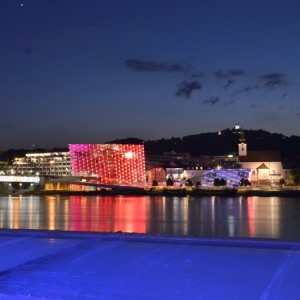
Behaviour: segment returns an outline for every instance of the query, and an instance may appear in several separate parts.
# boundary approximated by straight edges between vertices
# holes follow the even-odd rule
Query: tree
[[[251,186],[251,183],[248,179],[242,178],[239,183],[240,186]]]
[[[223,178],[222,178],[219,183],[221,187],[222,186],[226,186],[227,184],[226,180]]]
[[[191,187],[193,186],[193,183],[191,179],[188,179],[185,183],[186,186]]]
[[[279,181],[280,185],[283,186],[287,183],[286,182],[284,178],[281,178]]]
[[[153,180],[152,185],[153,186],[158,186],[158,182],[155,180]]]
[[[200,180],[196,182],[196,188],[202,187],[201,186],[201,181]]]
[[[219,178],[215,178],[214,181],[214,186],[220,186],[220,179]]]
[[[169,176],[166,182],[166,185],[169,186],[173,186],[174,184],[174,180],[170,177]]]
[[[289,177],[293,183],[293,184],[298,185],[299,185],[300,177],[300,170],[293,170],[289,173]]]

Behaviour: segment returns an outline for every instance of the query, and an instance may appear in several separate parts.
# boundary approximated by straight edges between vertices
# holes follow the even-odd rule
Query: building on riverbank
[[[12,166],[8,166],[7,170],[7,174],[26,175],[56,176],[67,176],[71,174],[70,155],[68,151],[62,152],[48,152],[30,153],[26,153],[24,157],[16,157],[13,161]]]
[[[91,177],[96,178],[99,183],[121,184],[144,183],[146,179],[145,158],[144,145],[140,144],[71,144],[69,145],[72,175],[77,176]]]
[[[259,185],[260,184],[277,183],[283,176],[283,171],[282,160],[280,151],[248,151],[246,156],[240,156],[240,164],[242,168],[246,168],[251,169],[252,174],[252,182]]]

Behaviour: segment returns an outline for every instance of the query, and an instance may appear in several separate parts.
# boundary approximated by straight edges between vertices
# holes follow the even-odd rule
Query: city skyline
[[[238,121],[245,129],[262,129],[287,135],[297,135],[300,117],[299,90],[299,62],[300,42],[297,30],[300,25],[298,14],[300,3],[292,0],[286,1],[220,1],[167,1],[103,1],[83,0],[67,1],[3,0],[0,15],[2,44],[0,54],[2,59],[0,77],[0,94],[2,106],[0,149],[19,148],[30,149],[34,144],[36,148],[65,147],[71,143],[104,143],[111,140],[132,137],[150,140],[216,131],[231,127]]]

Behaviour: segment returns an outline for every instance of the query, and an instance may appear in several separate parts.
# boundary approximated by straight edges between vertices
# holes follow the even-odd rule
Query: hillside
[[[173,137],[169,139],[150,140],[146,141],[136,138],[119,139],[108,142],[109,143],[128,143],[139,144],[144,143],[146,151],[155,154],[161,154],[165,152],[175,151],[176,152],[189,152],[192,156],[209,155],[225,155],[237,152],[237,146],[240,135],[233,129],[224,129],[220,134],[216,132],[203,133],[181,137]],[[272,133],[262,130],[244,130],[244,133],[248,147],[248,150],[280,150],[284,156],[300,156],[300,136],[292,136],[288,137],[277,133]],[[8,161],[16,157],[24,156],[28,152],[61,151],[68,151],[68,149],[52,148],[54,149],[37,149],[33,150],[19,149],[15,150],[13,149],[0,153],[0,160]]]
[[[206,155],[223,155],[237,152],[237,146],[239,138],[239,134],[233,129],[224,129],[220,135],[216,132],[203,133],[194,135],[185,136],[181,138],[177,137],[178,138],[173,137],[169,139],[162,139],[151,141],[144,141],[132,138],[111,141],[110,143],[131,143],[129,142],[139,143],[144,142],[146,150],[154,154],[161,154],[166,151],[185,152],[190,152],[193,156]],[[244,130],[244,134],[248,145],[248,150],[280,150],[284,155],[291,156],[296,156],[300,155],[300,137],[296,136],[287,137],[281,134],[272,133],[262,130]]]

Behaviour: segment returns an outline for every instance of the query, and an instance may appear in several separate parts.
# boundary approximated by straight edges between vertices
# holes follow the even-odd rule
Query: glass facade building
[[[213,185],[214,179],[218,178],[220,179],[224,179],[227,183],[228,186],[238,186],[241,179],[247,179],[251,182],[251,169],[241,168],[237,169],[213,169],[206,172],[201,176],[201,181],[204,186],[208,186]]]
[[[42,153],[29,153],[25,154],[25,157],[15,158],[13,162],[12,166],[7,168],[7,174],[24,175],[35,175],[37,174],[43,176],[66,176],[70,175],[70,157],[69,152],[44,152]]]
[[[144,145],[126,144],[70,144],[69,146],[71,165],[72,175],[75,176],[96,177],[98,182],[103,183],[110,183],[127,184],[132,183],[145,182],[146,175],[145,170],[145,156]]]

